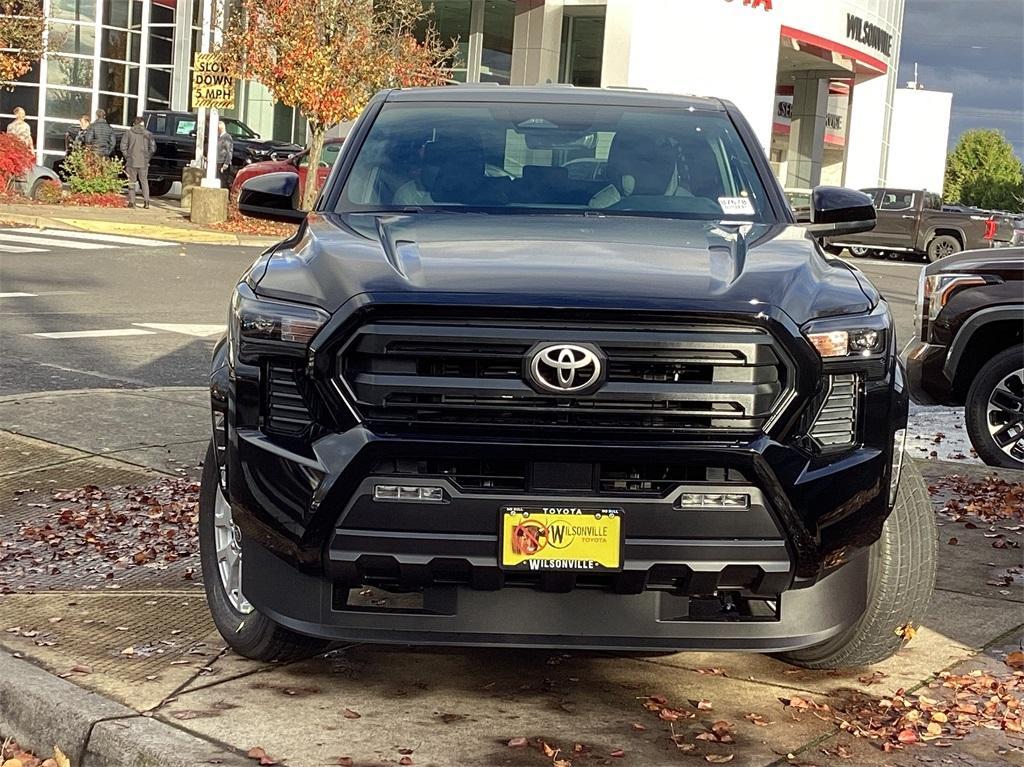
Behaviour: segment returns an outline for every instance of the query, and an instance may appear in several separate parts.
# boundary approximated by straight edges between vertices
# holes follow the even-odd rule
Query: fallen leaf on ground
[[[512,737],[507,743],[508,748],[524,748],[528,746],[528,739],[525,737]]]
[[[1017,669],[1024,669],[1024,652],[1020,651],[1015,651],[1008,654],[1005,660],[1005,663],[1012,668]]]
[[[257,746],[249,749],[247,755],[250,759],[257,760],[259,764],[265,766],[278,764],[279,762],[268,754],[262,747]]]
[[[615,758],[621,758],[625,756],[625,753],[623,749],[616,749],[610,752],[609,756]]]
[[[771,724],[764,717],[759,714],[753,713],[747,713],[744,718],[752,723],[757,726],[765,727]]]
[[[708,754],[704,757],[707,762],[715,764],[724,764],[732,761],[734,757],[734,754]]]
[[[911,623],[906,624],[901,626],[894,631],[899,636],[906,642],[908,642],[915,638],[918,629]]]
[[[357,719],[361,718],[361,714],[349,708],[345,708],[343,714],[344,718],[349,719]]]
[[[339,767],[353,767],[354,763],[352,757],[346,756],[341,756],[337,758],[335,764]]]

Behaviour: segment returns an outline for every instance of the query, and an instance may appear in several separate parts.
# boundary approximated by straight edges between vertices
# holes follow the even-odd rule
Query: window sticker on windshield
[[[719,197],[718,202],[724,214],[747,215],[754,215],[755,211],[750,199],[746,197]]]

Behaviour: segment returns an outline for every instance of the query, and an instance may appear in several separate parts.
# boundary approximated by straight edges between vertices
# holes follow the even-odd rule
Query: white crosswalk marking
[[[9,298],[34,297],[37,297],[37,294],[28,293],[24,292],[6,292],[4,293],[0,293],[0,299]]]
[[[95,242],[78,241],[70,240],[63,241],[58,244],[48,240],[48,236],[20,234],[12,234],[7,230],[0,229],[0,252],[6,249],[7,243],[19,243],[31,245],[46,245],[79,250],[100,250],[109,248],[109,246]]]
[[[205,337],[222,334],[226,328],[224,324],[193,324],[171,323],[133,323],[135,326],[170,332],[179,333],[199,337]]]
[[[138,328],[124,328],[122,329],[94,330],[51,332],[35,333],[30,335],[37,337],[52,339],[102,338],[105,337],[117,337],[147,335],[156,335],[153,331],[145,330]]]
[[[0,249],[0,253],[24,253],[47,252],[47,249],[41,248],[28,247],[5,244]]]
[[[176,244],[168,241],[99,233],[49,229],[13,228],[5,231],[20,233],[32,233],[44,237],[51,237],[63,240],[68,239],[83,241],[91,241],[119,245],[130,245],[146,247],[166,247]]]

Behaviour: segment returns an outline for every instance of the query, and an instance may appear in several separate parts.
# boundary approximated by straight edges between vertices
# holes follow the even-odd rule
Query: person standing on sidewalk
[[[217,160],[218,172],[222,187],[230,188],[230,180],[228,176],[230,169],[233,156],[233,138],[227,130],[224,122],[219,120],[218,125]]]
[[[105,110],[99,108],[96,112],[96,119],[83,132],[81,142],[86,146],[91,147],[96,154],[103,157],[109,157],[113,152],[115,143],[113,131],[106,119]]]
[[[34,151],[34,144],[31,129],[25,118],[26,114],[25,109],[19,106],[14,108],[13,113],[15,119],[7,125],[6,132],[21,140],[30,150]]]
[[[134,123],[130,130],[123,134],[120,144],[120,148],[125,164],[125,168],[128,178],[128,208],[135,208],[136,182],[140,184],[143,196],[143,208],[147,210],[150,206],[150,193],[148,181],[148,168],[151,157],[155,154],[156,148],[155,140],[152,135],[145,127],[143,116],[135,117]]]

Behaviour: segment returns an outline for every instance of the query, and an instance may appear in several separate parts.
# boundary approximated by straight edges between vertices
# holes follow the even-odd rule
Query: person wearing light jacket
[[[218,125],[217,158],[218,176],[220,178],[222,187],[230,187],[230,182],[229,173],[233,156],[233,138],[227,130],[224,122],[219,120]]]

